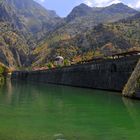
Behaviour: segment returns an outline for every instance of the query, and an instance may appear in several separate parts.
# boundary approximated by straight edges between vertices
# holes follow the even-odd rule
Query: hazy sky
[[[38,2],[44,6],[48,9],[53,10],[55,10],[58,15],[63,17],[67,15],[73,8],[74,7],[80,4],[80,3],[84,3],[88,5],[94,7],[92,6],[97,7],[95,6],[100,7],[101,7],[110,5],[114,3],[119,3],[121,2],[130,6],[134,8],[140,8],[140,0],[34,0]]]

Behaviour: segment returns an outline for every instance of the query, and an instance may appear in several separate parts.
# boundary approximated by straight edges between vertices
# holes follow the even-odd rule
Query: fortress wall
[[[129,78],[135,67],[140,57],[140,56],[128,56],[130,57],[125,57],[117,59],[109,59],[100,61],[92,62],[85,64],[75,65],[67,67],[52,69],[44,71],[17,71],[13,72],[12,77],[12,79],[28,80],[29,81],[40,82],[54,84],[58,84],[71,86],[75,86],[88,88],[101,89],[107,90],[122,91]]]

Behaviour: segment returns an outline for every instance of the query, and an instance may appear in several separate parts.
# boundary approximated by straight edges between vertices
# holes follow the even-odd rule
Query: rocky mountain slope
[[[3,21],[7,21],[9,22],[15,27],[27,38],[27,40],[33,39],[33,41],[37,40],[38,41],[46,34],[55,28],[57,24],[59,24],[60,21],[62,19],[58,17],[54,11],[51,11],[47,10],[34,1],[32,0],[1,0],[0,7],[0,19]]]
[[[132,18],[129,18],[130,27],[128,27],[128,20],[116,22],[116,21],[133,17],[134,21],[140,17],[135,16],[134,18],[133,16],[139,13],[137,11],[121,3],[102,8],[91,8],[84,4],[82,4],[74,8],[70,14],[65,18],[61,18],[53,11],[47,10],[34,1],[32,0],[0,0],[0,61],[8,66],[15,67],[20,67],[38,65],[43,65],[51,61],[53,57],[57,55],[63,55],[66,59],[71,60],[79,58],[81,59],[92,57],[96,53],[102,54],[108,51],[108,49],[114,51],[118,51],[118,48],[122,50],[124,49],[133,47],[133,45],[136,45],[136,41],[134,41],[137,36],[134,31],[140,24],[130,23],[130,20],[133,21]],[[135,24],[136,28],[133,28],[133,24]],[[138,33],[139,35],[139,30],[137,30]],[[128,37],[128,32],[130,33]],[[129,37],[131,36],[133,40]]]
[[[10,67],[14,67],[13,68],[25,66],[29,63],[28,60],[29,51],[29,47],[25,38],[15,29],[8,24],[9,23],[4,22],[0,22],[0,62],[1,62]]]
[[[38,42],[49,32],[55,27],[58,22],[60,22],[60,18],[56,15],[54,11],[49,11],[42,7],[37,3],[32,0],[0,0],[0,51],[0,60],[5,64],[9,66],[22,67],[20,66],[28,65],[31,63],[28,61],[30,53],[32,49],[32,48],[36,47]]]
[[[78,33],[84,32],[88,30],[90,30],[95,26],[101,23],[108,23],[117,21],[121,19],[125,19],[134,15],[138,13],[137,11],[131,8],[126,5],[122,4],[124,3],[120,3],[118,4],[114,4],[110,6],[102,8],[98,8],[94,7],[92,8],[84,4],[82,4],[74,8],[71,13],[67,16],[65,20],[66,20],[66,25],[60,29],[58,30],[63,30],[67,31],[70,35],[74,35]]]
[[[101,23],[101,22],[106,20],[108,22],[111,20],[115,21],[119,19],[123,19],[133,15],[139,12],[137,12],[137,11],[131,8],[126,5],[122,4],[124,3],[119,3],[117,4],[113,4],[107,7],[102,7],[104,8],[100,7],[101,8],[94,7],[90,7],[85,4],[81,4],[73,9],[71,13],[66,17],[67,21],[71,21],[76,19],[77,18],[86,17],[87,15],[90,19],[90,21],[92,17],[93,18],[97,21]],[[111,17],[113,16],[116,16],[114,17],[113,18],[112,20]],[[101,21],[98,21],[99,20]]]
[[[54,11],[51,11],[47,10],[34,1],[32,0],[10,0],[7,2],[11,4],[18,16],[22,24],[23,25],[24,25],[26,29],[34,35],[38,39],[39,39],[45,34],[54,28],[59,22],[61,20]]]
[[[92,58],[95,56],[112,55],[110,54],[115,53],[122,52],[134,49],[140,49],[140,14],[136,14],[136,15],[130,18],[122,20],[119,21],[114,23],[100,24],[96,26],[91,30],[86,32],[81,33],[72,38],[65,35],[66,38],[59,38],[59,40],[47,41],[45,41],[47,42],[36,49],[35,48],[34,54],[37,56],[35,60],[35,65],[46,63],[53,57],[57,55],[63,55],[65,59],[77,61],[87,60]]]

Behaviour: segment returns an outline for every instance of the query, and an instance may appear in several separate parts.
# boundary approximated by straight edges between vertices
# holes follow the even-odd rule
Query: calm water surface
[[[113,93],[111,92],[94,90],[78,88],[68,87],[52,85],[48,85],[35,83],[15,82],[7,82],[4,86],[0,87],[0,140],[140,140],[140,101],[126,99],[121,97],[119,93]]]

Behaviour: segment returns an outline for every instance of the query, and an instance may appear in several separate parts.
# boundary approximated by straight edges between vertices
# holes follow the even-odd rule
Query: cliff
[[[123,91],[123,95],[129,97],[134,98],[132,97],[136,98],[134,97],[140,97],[140,60],[139,60],[135,68],[128,81],[126,85],[125,86],[124,90]]]

